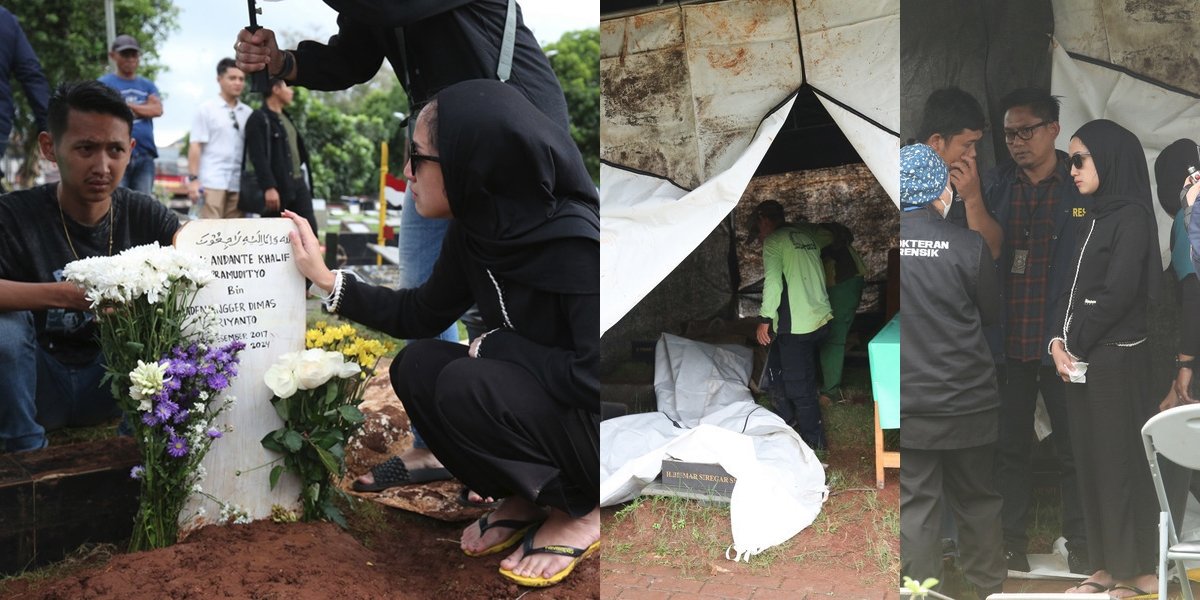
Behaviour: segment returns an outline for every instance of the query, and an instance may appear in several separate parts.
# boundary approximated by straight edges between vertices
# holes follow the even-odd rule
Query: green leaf
[[[282,444],[291,452],[298,452],[302,447],[304,440],[300,434],[293,430],[287,430],[283,437]]]
[[[324,404],[327,406],[335,403],[341,387],[331,380],[331,382],[326,385],[326,390]]]
[[[269,479],[270,481],[270,489],[274,490],[277,485],[278,481],[280,477],[284,471],[284,465],[278,465],[273,467],[270,473]]]
[[[278,416],[285,422],[289,420],[290,399],[278,399],[272,403]]]
[[[350,405],[341,405],[338,409],[343,419],[352,424],[357,424],[362,422],[366,419],[363,414],[356,406]]]
[[[340,472],[340,466],[338,461],[326,450],[314,444],[313,447],[315,448],[320,459],[325,468],[329,473],[336,474]]]
[[[325,502],[322,506],[323,513],[328,519],[339,525],[343,529],[348,529],[348,524],[341,511],[335,505],[330,502]]]
[[[125,346],[129,349],[135,352],[141,352],[145,348],[144,344],[131,340],[125,341]]]
[[[265,448],[275,452],[284,453],[285,451],[280,441],[283,430],[275,430],[263,437],[260,443]]]

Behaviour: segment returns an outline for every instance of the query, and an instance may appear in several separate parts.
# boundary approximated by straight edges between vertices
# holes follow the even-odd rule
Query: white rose
[[[309,349],[301,353],[295,368],[295,373],[298,380],[300,389],[308,390],[318,388],[333,377],[340,364],[333,362],[334,357],[328,355],[333,354],[321,349]],[[340,356],[336,359],[341,361]]]
[[[298,381],[292,368],[287,365],[276,363],[269,368],[264,375],[264,382],[270,388],[274,395],[280,398],[288,398],[295,394],[298,388]]]
[[[357,362],[351,361],[345,361],[340,364],[336,375],[340,378],[348,378],[356,375],[360,373],[361,369]]]

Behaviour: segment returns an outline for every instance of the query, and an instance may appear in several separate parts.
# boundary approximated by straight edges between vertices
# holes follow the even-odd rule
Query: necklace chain
[[[71,251],[76,260],[79,260],[80,258],[74,246],[65,221],[65,216],[61,204],[61,199],[57,204],[60,215],[60,221],[63,227],[63,231]],[[107,256],[111,256],[113,247],[113,214],[114,210],[110,201],[109,214],[109,228],[108,251]]]

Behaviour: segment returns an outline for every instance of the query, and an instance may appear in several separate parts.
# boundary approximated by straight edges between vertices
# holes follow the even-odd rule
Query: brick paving
[[[713,600],[810,600],[825,599],[848,600],[898,600],[898,590],[870,589],[853,581],[825,581],[818,578],[814,580],[792,573],[776,577],[733,573],[723,573],[708,575],[686,573],[681,569],[658,565],[624,564],[603,563],[601,570],[601,597],[607,600],[679,600],[690,599]]]

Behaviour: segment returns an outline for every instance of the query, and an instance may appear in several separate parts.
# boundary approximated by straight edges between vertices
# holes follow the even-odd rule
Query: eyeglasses
[[[409,159],[411,163],[412,172],[415,174],[419,167],[420,161],[429,161],[441,164],[440,163],[440,157],[436,156],[426,155],[418,153],[415,141],[410,141],[409,148]]]
[[[1005,129],[1004,134],[1006,142],[1011,143],[1017,138],[1026,141],[1033,137],[1035,130],[1051,123],[1051,121],[1043,121],[1033,125],[1016,129]]]
[[[1077,153],[1071,155],[1068,160],[1069,164],[1076,169],[1082,169],[1084,162],[1084,157],[1089,157],[1092,155],[1089,153]]]
[[[235,114],[234,110],[229,110],[229,115],[233,124],[234,129],[240,131],[240,127]]]

